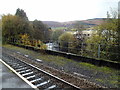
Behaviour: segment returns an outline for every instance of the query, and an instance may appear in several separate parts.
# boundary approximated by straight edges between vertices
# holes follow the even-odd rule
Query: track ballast
[[[36,67],[33,65],[20,60],[20,59],[14,57],[4,52],[3,53],[3,58],[4,62],[5,62],[11,67],[24,78],[28,80],[27,81],[33,85],[38,89],[47,89],[45,90],[54,89],[73,89],[75,90],[80,89],[80,88],[68,82],[64,81],[64,80],[57,77],[41,69]]]

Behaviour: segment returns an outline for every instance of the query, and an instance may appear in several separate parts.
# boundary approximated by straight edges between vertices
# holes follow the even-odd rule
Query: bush
[[[76,43],[76,40],[72,34],[70,33],[63,33],[59,38],[60,47],[63,51],[68,52],[68,51],[71,52],[75,49],[76,45],[75,41]]]

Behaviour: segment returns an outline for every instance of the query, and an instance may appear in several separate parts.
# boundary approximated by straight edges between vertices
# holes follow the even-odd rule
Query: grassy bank
[[[75,67],[77,66],[78,67],[82,68],[86,71],[89,70],[87,71],[93,72],[94,75],[92,76],[96,76],[95,79],[95,81],[100,82],[98,83],[113,85],[111,86],[118,87],[120,84],[118,81],[120,80],[120,79],[119,75],[120,71],[107,67],[99,67],[92,64],[81,62],[77,62],[71,59],[70,59],[60,56],[51,55],[43,53],[38,53],[34,51],[26,49],[19,47],[18,47],[11,45],[3,45],[3,47],[8,48],[8,49],[23,53],[24,54],[28,54],[26,55],[32,56],[37,59],[40,59],[49,63],[53,63],[59,67],[63,67],[63,68],[70,63],[74,63]],[[97,77],[99,74],[100,73],[105,74],[101,77]],[[72,68],[70,65],[69,68]]]

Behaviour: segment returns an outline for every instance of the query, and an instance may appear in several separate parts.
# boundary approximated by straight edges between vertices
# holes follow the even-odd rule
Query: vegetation
[[[60,35],[64,33],[64,31],[62,30],[56,30],[54,31],[53,31],[51,39],[54,41],[58,41]]]
[[[78,20],[74,25],[75,26],[73,26],[75,30],[80,32],[85,29],[85,25],[81,24]]]
[[[33,46],[42,49],[46,49],[46,45],[42,42],[47,41],[49,41],[51,38],[51,34],[52,30],[48,26],[44,24],[40,21],[37,20],[31,21],[30,22],[25,12],[21,9],[17,9],[16,14],[14,15],[10,15],[10,14],[2,16],[2,25],[0,22],[0,27],[2,27],[3,33],[2,31],[3,43],[11,43],[9,42],[20,44]],[[118,19],[116,11],[111,11],[111,13],[110,15],[107,11],[107,19],[101,25],[94,27],[95,31],[89,39],[87,39],[85,43],[88,45],[84,47],[87,50],[89,50],[89,52],[81,54],[82,55],[86,56],[90,56],[92,55],[93,57],[98,56],[98,45],[100,45],[100,53],[102,58],[118,61],[119,61],[120,53],[119,47],[120,48],[119,44],[120,42],[120,28],[119,23],[120,25],[120,19]],[[52,34],[52,40],[55,41],[59,40],[60,48],[63,50],[61,51],[74,52],[72,53],[76,52],[76,49],[82,48],[80,47],[79,47],[82,42],[78,41],[71,33],[65,33],[61,30],[54,30]],[[74,26],[74,30],[80,31],[81,33],[84,28],[85,30],[85,26],[82,25],[78,22],[76,22]],[[19,42],[17,41],[18,39],[19,41]],[[79,53],[78,51],[77,53]]]
[[[44,44],[40,44],[39,45],[38,40],[43,41],[41,42],[46,42],[52,39],[54,41],[60,41],[60,46],[61,50],[79,54],[84,56],[93,57],[98,57],[98,45],[101,44],[100,47],[100,56],[105,59],[113,60],[118,61],[120,56],[119,57],[120,50],[118,50],[119,46],[119,38],[120,34],[119,29],[119,24],[118,24],[120,20],[117,19],[117,12],[115,11],[111,11],[111,14],[107,13],[107,18],[104,23],[101,24],[101,25],[94,27],[95,31],[91,37],[86,40],[85,39],[81,40],[79,40],[73,35],[69,33],[64,33],[64,31],[62,30],[56,30],[52,32],[51,28],[44,24],[40,21],[36,20],[32,21],[29,21],[27,16],[24,10],[18,8],[15,15],[10,15],[10,14],[2,16],[2,27],[3,31],[2,33],[3,39],[3,43],[11,43],[9,42],[16,43],[20,43],[26,45],[36,46],[38,45],[41,47],[43,45],[46,47]],[[74,30],[79,31],[82,35],[82,30],[86,29],[85,28],[84,24],[83,26],[79,21],[74,24]],[[86,43],[85,44],[83,48],[82,43]],[[78,50],[82,49],[82,51],[80,51]],[[19,41],[19,42],[17,41],[18,39]]]
[[[74,34],[66,33],[66,32],[62,34],[58,31],[54,31],[53,35],[53,39],[55,40],[59,40],[60,44],[60,49],[63,51],[72,53],[79,54],[82,56],[96,58],[101,58],[105,60],[109,60],[117,62],[119,62],[120,52],[119,47],[120,49],[120,44],[119,46],[120,40],[120,36],[119,23],[120,21],[117,16],[117,11],[113,10],[111,10],[111,13],[107,12],[107,19],[104,19],[104,22],[99,25],[95,27],[93,27],[94,30],[92,34],[89,38],[87,38],[84,36],[78,36],[81,37],[77,39],[77,36],[73,35]],[[74,25],[74,31],[78,31],[78,35],[79,34],[81,35],[83,30],[85,30],[85,27],[87,27],[83,25],[79,22],[76,22]],[[58,38],[59,35],[59,39]]]
[[[66,51],[71,50],[67,48],[71,48],[72,51],[74,47],[75,49],[76,43],[74,43],[76,40],[72,34],[70,33],[63,33],[59,38],[60,46],[62,50],[62,51]]]
[[[20,53],[28,55],[34,57],[32,58],[43,60],[43,62],[47,62],[51,64],[52,64],[53,67],[56,66],[60,68],[63,67],[63,68],[66,67],[67,64],[71,63],[77,66],[77,68],[79,67],[83,69],[84,71],[85,69],[85,72],[89,71],[93,73],[92,75],[94,76],[95,74],[95,77],[94,77],[96,81],[103,84],[104,85],[109,84],[115,86],[113,87],[118,87],[120,84],[118,80],[120,80],[120,78],[118,74],[119,74],[119,71],[108,67],[99,67],[88,63],[80,62],[79,63],[73,60],[63,57],[59,56],[51,55],[40,53],[38,53],[34,51],[18,47],[11,45],[4,45],[2,46],[11,50],[13,50],[17,52],[21,52]],[[101,77],[98,77],[102,75],[103,74],[101,73],[105,74]],[[109,76],[105,78],[104,75]],[[92,76],[91,78],[93,78]]]
[[[3,15],[2,18],[2,31],[3,43],[16,43],[20,44],[20,43],[25,45],[29,45],[31,44],[32,46],[32,43],[30,43],[31,39],[34,43],[36,39],[37,40],[45,41],[50,40],[51,28],[50,28],[46,25],[41,22],[42,21],[35,20],[32,22],[29,21],[27,16],[25,12],[24,11],[24,10],[18,8],[15,15],[7,14],[9,15]],[[44,49],[46,46],[43,44],[42,44],[39,46],[43,45]],[[34,42],[33,40],[34,38]]]
[[[16,14],[14,15],[18,16],[23,19],[27,21],[28,21],[28,18],[25,12],[24,11],[24,10],[18,8],[16,11]]]
[[[100,44],[101,56],[103,58],[111,60],[119,61],[120,54],[118,53],[120,53],[119,46],[120,48],[119,43],[119,39],[118,39],[120,34],[119,31],[118,25],[117,12],[115,11],[111,11],[111,13],[110,15],[107,11],[107,18],[104,23],[103,23],[100,25],[96,27],[95,28],[96,32],[94,32],[92,36],[85,42],[88,44],[97,44],[95,45],[88,45],[87,48],[88,49],[92,51],[93,49],[94,51],[94,56],[96,56],[98,52],[97,53],[98,49],[98,45]]]
[[[60,61],[60,63],[64,63],[64,64],[69,62],[74,63],[80,66],[84,67],[88,69],[95,70],[109,74],[107,73],[114,73],[114,72],[118,73],[118,71],[114,69],[107,67],[103,67],[105,66],[101,67],[97,66],[92,64],[83,62],[79,62],[79,63],[71,59],[66,58],[61,56],[51,55],[46,54],[44,53],[40,53],[27,49],[26,49],[19,47],[7,44],[8,45],[3,45],[3,47],[8,48],[8,49],[18,51],[24,54],[26,54],[30,56],[32,55],[33,57],[38,58],[42,60],[48,61],[51,62],[56,62],[58,65]]]
[[[114,71],[112,68],[106,67],[99,67],[95,65],[88,63],[80,62],[79,64],[87,68],[93,69],[97,69],[96,70],[101,72],[110,73]]]
[[[54,27],[51,29],[56,30],[63,30],[68,28],[66,27]]]
[[[2,46],[2,20],[0,18],[0,46]]]
[[[19,47],[7,44],[5,45],[3,45],[3,47],[8,48],[8,49],[18,51],[24,54],[26,54],[30,56],[33,56],[35,58],[42,59],[40,60],[46,61],[52,63],[52,61],[55,65],[56,64],[60,66],[63,65],[67,63],[67,61],[71,62],[73,61],[64,57],[51,55],[44,53],[40,53],[27,49],[26,49]]]
[[[35,20],[31,23],[33,24],[34,33],[33,38],[38,40],[45,41],[50,40],[51,28],[50,28],[46,25],[41,22],[42,21]]]
[[[20,39],[21,38],[19,42],[21,42],[17,44],[22,44],[23,43],[25,45],[30,45],[29,36],[26,34],[22,35],[20,35]]]
[[[30,32],[30,27],[28,22],[26,21],[25,21],[19,17],[18,16],[10,15],[11,14],[2,16],[2,30],[3,42],[10,42],[12,40],[19,39],[19,34],[25,34],[25,33],[29,34],[30,33],[29,30]]]
[[[22,35],[20,35],[20,36],[21,39],[15,43],[17,44],[27,46],[33,47],[39,49],[43,50],[47,49],[46,43],[45,45],[42,41],[38,40],[30,40],[28,35],[26,34]]]

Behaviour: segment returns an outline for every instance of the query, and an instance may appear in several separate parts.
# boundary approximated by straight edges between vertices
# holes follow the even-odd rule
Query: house
[[[85,38],[89,38],[92,34],[94,30],[90,29],[86,30],[78,31],[74,32],[74,36],[78,39],[82,41],[84,41]]]

